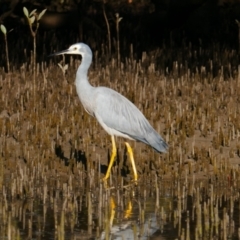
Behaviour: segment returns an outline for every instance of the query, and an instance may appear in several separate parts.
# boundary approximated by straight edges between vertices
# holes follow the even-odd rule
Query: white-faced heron
[[[158,152],[167,152],[168,146],[162,137],[158,134],[138,108],[135,105],[122,95],[112,89],[105,87],[94,87],[89,83],[87,73],[92,61],[92,52],[88,45],[81,43],[77,43],[64,50],[51,55],[73,54],[82,55],[82,61],[77,71],[75,82],[77,93],[83,106],[88,113],[97,119],[100,124],[109,135],[111,135],[112,143],[112,152],[109,165],[105,176],[103,180],[109,178],[112,165],[113,165],[116,155],[116,146],[114,136],[118,136],[134,140],[140,141],[151,146],[153,148]],[[129,144],[125,142],[134,172],[134,180],[137,181],[137,173],[132,150]]]

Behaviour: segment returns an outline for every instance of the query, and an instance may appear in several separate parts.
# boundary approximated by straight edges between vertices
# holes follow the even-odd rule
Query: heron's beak
[[[66,54],[70,54],[71,53],[69,49],[67,49],[65,50],[51,54],[47,57],[50,57],[60,55]]]

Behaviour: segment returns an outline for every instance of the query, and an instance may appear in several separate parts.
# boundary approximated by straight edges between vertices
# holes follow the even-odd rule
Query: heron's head
[[[57,52],[52,54],[49,56],[53,56],[67,54],[72,54],[81,55],[83,57],[87,55],[92,55],[92,52],[88,45],[87,45],[83,43],[77,43],[72,45],[67,49],[59,52]]]

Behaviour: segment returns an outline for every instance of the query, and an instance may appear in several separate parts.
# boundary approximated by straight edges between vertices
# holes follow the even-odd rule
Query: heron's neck
[[[88,70],[91,64],[92,60],[92,56],[88,55],[90,56],[84,56],[84,58],[82,58],[82,61],[79,67],[78,67],[75,83],[77,85],[84,85],[88,83],[90,85],[88,81],[88,76],[87,78],[88,72]]]
[[[79,67],[77,71],[75,83],[77,92],[83,104],[84,104],[84,96],[90,95],[91,91],[93,87],[89,82],[88,79],[88,70],[91,64],[92,60],[92,56],[90,55],[86,55],[82,58],[82,62]]]

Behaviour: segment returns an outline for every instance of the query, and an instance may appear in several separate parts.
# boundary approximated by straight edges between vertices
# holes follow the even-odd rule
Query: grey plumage
[[[96,107],[94,113],[96,117],[100,124],[104,123],[107,127],[114,130],[127,136],[131,139],[140,141],[145,143],[149,145],[159,152],[166,152],[167,148],[167,145],[163,139],[153,128],[138,108],[131,102],[126,98],[118,93],[108,88],[100,87],[95,90],[95,103]],[[111,135],[111,131],[105,129],[110,135]],[[104,113],[102,113],[102,109],[104,109]],[[116,133],[112,135],[117,135]]]

